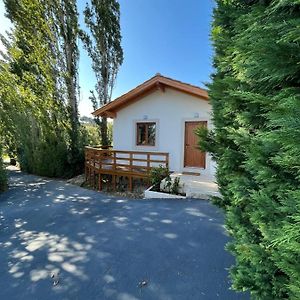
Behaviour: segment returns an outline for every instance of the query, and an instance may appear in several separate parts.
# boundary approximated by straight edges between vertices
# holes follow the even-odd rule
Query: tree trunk
[[[102,117],[100,127],[101,136],[101,140],[102,146],[108,146],[110,142],[108,138],[107,125],[107,119],[106,117]]]

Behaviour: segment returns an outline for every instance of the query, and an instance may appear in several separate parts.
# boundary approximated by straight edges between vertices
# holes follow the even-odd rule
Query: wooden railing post
[[[116,170],[116,151],[113,151],[113,170],[117,171]],[[114,174],[112,176],[113,186],[114,192],[116,189],[116,175]]]
[[[116,151],[113,151],[113,168],[115,171],[116,167]]]
[[[129,155],[129,159],[130,171],[132,171],[133,161],[133,153],[130,153]]]
[[[147,153],[147,173],[150,173],[150,168],[151,166],[150,161],[151,157],[149,153]]]
[[[96,157],[97,153],[95,149],[93,152],[93,188],[96,188],[96,159],[97,155]]]
[[[88,176],[88,150],[89,149],[85,148],[85,182],[87,182]]]
[[[131,174],[133,171],[133,153],[131,152],[129,156],[130,158],[129,163],[130,161],[130,167],[129,167]],[[132,176],[129,176],[129,189],[132,193],[133,187],[133,180]]]
[[[166,153],[166,168],[169,168],[169,153]]]
[[[102,150],[103,149],[99,150],[99,155],[98,170],[98,188],[101,192],[102,188],[102,170],[101,172],[102,168],[102,160],[103,154]]]

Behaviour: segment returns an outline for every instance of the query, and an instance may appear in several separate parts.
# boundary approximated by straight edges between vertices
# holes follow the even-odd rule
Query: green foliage
[[[157,191],[161,191],[160,185],[161,185],[162,180],[164,180],[164,184],[163,191],[174,194],[178,195],[179,193],[180,183],[180,179],[179,177],[175,177],[173,183],[171,178],[169,169],[160,165],[159,167],[155,167],[151,169],[150,178],[151,183],[153,186],[152,190]]]
[[[81,136],[83,137],[84,141],[84,145],[89,146],[102,146],[103,144],[101,141],[101,135],[99,129],[99,128],[96,124],[92,118],[93,122],[91,123],[83,123],[81,126]],[[106,125],[108,125],[108,137],[109,145],[110,147],[112,140],[112,136],[113,124],[114,123],[110,122]]]
[[[84,156],[83,150],[84,142],[84,137],[81,133],[78,121],[76,89],[78,89],[77,74],[78,50],[76,44],[76,38],[78,33],[76,5],[76,1],[48,1],[26,0],[17,1],[5,0],[7,14],[14,26],[9,40],[5,40],[3,36],[1,38],[7,48],[0,61],[0,135],[3,136],[5,147],[10,155],[17,156],[22,170],[33,173],[53,177],[69,177],[82,171]]]
[[[85,136],[85,144],[88,146],[97,146],[101,145],[101,140],[99,132],[99,127],[94,124],[83,124],[82,127],[84,131],[83,135]]]
[[[167,176],[162,178],[164,183],[163,189],[160,188],[160,183],[156,185],[157,187],[154,188],[154,190],[159,191],[161,191],[177,195],[179,194],[180,182],[180,178],[176,176],[172,182],[172,179],[169,172],[167,172]],[[158,179],[157,180],[158,182]]]
[[[175,177],[171,188],[171,193],[177,195],[179,194],[180,183],[180,179],[179,177]]]
[[[7,185],[7,178],[5,169],[3,163],[2,157],[2,153],[1,144],[0,145],[0,192],[4,191],[6,189]]]
[[[108,122],[107,125],[107,133],[108,141],[108,145],[112,145],[113,139],[113,122]],[[101,144],[104,145],[104,143]]]
[[[286,1],[279,0],[257,1],[218,0],[214,13],[212,36],[215,50],[213,83],[209,86],[215,129],[211,132],[198,133],[205,140],[201,143],[201,147],[211,152],[218,165],[217,178],[222,198],[214,200],[226,211],[226,226],[233,239],[227,247],[236,256],[236,264],[231,271],[234,289],[249,290],[254,299],[300,299],[300,236],[299,232],[300,218],[300,80],[300,44],[299,36],[300,20],[299,16],[300,4],[298,0]]]
[[[166,168],[161,165],[159,167],[155,167],[151,169],[150,175],[150,179],[151,183],[153,186],[153,190],[158,191],[160,190],[160,184],[163,179],[167,177],[169,177],[170,173],[168,168]]]
[[[84,20],[88,31],[81,30],[81,39],[92,61],[92,66],[97,82],[95,87],[96,95],[92,90],[90,97],[94,110],[110,102],[111,100],[112,92],[118,71],[123,61],[123,51],[121,45],[120,18],[120,6],[118,0],[91,0],[90,3],[87,3],[84,11]],[[100,119],[95,117],[95,123],[99,126],[101,133],[102,145],[109,145],[108,128],[107,117],[104,116]]]
[[[170,176],[170,175],[169,173],[167,177],[165,177],[164,182],[164,190],[165,190],[170,193],[172,186],[172,180]]]
[[[50,44],[50,50],[53,55],[56,63],[52,65],[56,72],[56,74],[60,76],[56,82],[56,87],[57,95],[64,102],[69,123],[70,123],[69,134],[70,138],[69,145],[69,154],[72,158],[72,163],[74,166],[81,163],[82,157],[82,151],[80,143],[80,132],[78,116],[78,103],[79,93],[78,76],[79,50],[77,45],[79,34],[79,30],[77,6],[76,0],[44,0],[41,5],[47,20],[47,24],[51,33],[51,38],[50,42],[55,43],[56,47]]]

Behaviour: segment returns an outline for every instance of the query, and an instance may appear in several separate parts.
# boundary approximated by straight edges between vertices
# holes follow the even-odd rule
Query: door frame
[[[189,119],[183,121],[183,159],[182,163],[183,169],[195,169],[202,170],[206,169],[207,165],[207,159],[206,154],[205,152],[204,161],[204,167],[192,166],[187,166],[185,165],[186,161],[186,153],[187,155],[185,144],[186,146],[186,133],[187,135],[186,124],[189,123],[198,123],[205,122],[206,124],[207,129],[208,127],[208,120],[196,119]]]

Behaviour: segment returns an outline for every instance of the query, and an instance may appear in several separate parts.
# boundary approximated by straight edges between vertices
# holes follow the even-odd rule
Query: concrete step
[[[204,175],[196,176],[198,175],[191,175],[179,173],[174,173],[170,176],[173,182],[176,177],[180,177],[180,192],[186,194],[186,198],[191,198],[208,199],[212,196],[216,196],[220,197],[221,196],[218,190],[218,186],[216,182],[215,183],[215,178],[206,176]],[[161,185],[162,189],[164,185],[164,181]]]

